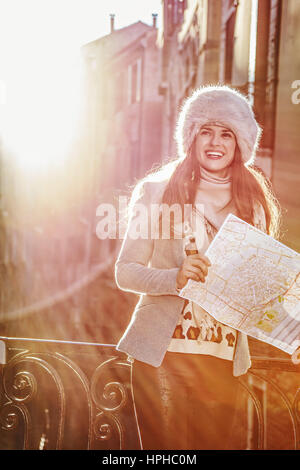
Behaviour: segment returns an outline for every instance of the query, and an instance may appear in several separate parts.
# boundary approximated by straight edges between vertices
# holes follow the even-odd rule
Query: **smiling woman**
[[[236,146],[236,142],[235,135],[228,129],[222,126],[214,125],[204,125],[201,129],[195,140],[196,152],[197,158],[201,167],[222,177],[227,176],[230,164],[232,163],[234,157]]]
[[[135,188],[131,204],[132,214],[116,265],[116,280],[120,289],[142,294],[130,322],[116,349],[131,355],[133,364],[133,390],[144,449],[232,449],[235,445],[230,435],[236,406],[237,376],[245,374],[251,365],[247,339],[245,335],[217,321],[198,305],[183,299],[179,294],[190,279],[204,283],[211,265],[205,254],[208,247],[227,216],[231,213],[275,236],[278,223],[278,208],[270,188],[266,184],[264,177],[252,166],[261,131],[248,100],[236,90],[224,85],[200,87],[185,101],[179,116],[176,135],[179,157],[154,174],[147,175]],[[142,204],[149,209],[159,202],[165,203],[169,207],[175,204],[193,206],[186,221],[191,229],[189,233],[194,253],[185,252],[184,233],[180,240],[171,235],[168,239],[130,239],[131,228],[136,222],[135,209]],[[203,230],[200,238],[198,231],[201,225]],[[148,225],[148,218],[144,217],[144,225]],[[166,166],[170,172],[166,176]]]

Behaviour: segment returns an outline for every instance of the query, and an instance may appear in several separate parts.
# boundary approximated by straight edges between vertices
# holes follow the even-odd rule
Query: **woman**
[[[115,267],[116,281],[121,289],[141,294],[129,325],[116,348],[133,357],[133,391],[144,449],[216,449],[231,448],[230,431],[234,412],[238,376],[245,374],[251,365],[247,339],[245,335],[217,322],[201,308],[179,297],[178,292],[189,279],[204,282],[211,262],[203,255],[227,215],[231,213],[277,237],[279,214],[278,205],[263,175],[252,167],[261,132],[248,100],[237,91],[226,86],[210,86],[197,89],[186,101],[179,116],[176,135],[179,158],[147,176],[135,187],[131,202],[131,216],[126,235]],[[182,224],[171,221],[170,237],[163,236],[162,221],[166,208],[175,205],[181,208],[184,219]],[[198,253],[185,257],[183,233],[187,223],[195,233]],[[154,212],[150,209],[164,203],[160,216],[159,236],[149,234]],[[141,230],[142,236],[136,237],[137,225]],[[192,207],[192,212],[184,211],[185,207]]]

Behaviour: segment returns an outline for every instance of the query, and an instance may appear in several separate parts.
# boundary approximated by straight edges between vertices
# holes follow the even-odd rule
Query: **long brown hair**
[[[243,163],[239,148],[236,146],[235,156],[232,165],[232,196],[237,212],[237,216],[254,226],[255,205],[260,204],[264,210],[266,221],[266,232],[275,238],[279,238],[280,232],[280,207],[272,189],[271,183],[261,170],[254,166],[248,166]],[[195,140],[185,159],[178,163],[169,180],[163,194],[162,201],[170,206],[177,203],[181,206],[182,210],[185,204],[194,204],[198,184],[201,178],[201,169],[195,153]]]

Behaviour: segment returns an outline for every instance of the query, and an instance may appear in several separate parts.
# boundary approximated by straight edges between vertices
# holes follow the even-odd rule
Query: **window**
[[[132,102],[135,102],[137,97],[137,63],[135,63],[132,67],[132,72],[131,79],[132,77],[131,86],[131,92]]]
[[[236,11],[233,12],[229,18],[226,23],[226,38],[225,61],[225,82],[227,83],[231,83],[232,75],[233,58],[234,38],[235,21],[236,17]]]
[[[136,62],[128,67],[128,104],[130,104],[141,101],[141,66],[142,62],[140,58],[136,61]]]
[[[178,2],[175,0],[173,10],[173,24],[176,25],[178,24]]]
[[[114,82],[113,77],[109,76],[111,77],[106,76],[104,80],[103,95],[103,118],[106,119],[110,119],[114,112]]]
[[[124,86],[123,73],[121,72],[116,76],[114,88],[115,99],[114,108],[115,112],[117,112],[121,110],[123,106],[123,98],[124,89],[123,84]]]

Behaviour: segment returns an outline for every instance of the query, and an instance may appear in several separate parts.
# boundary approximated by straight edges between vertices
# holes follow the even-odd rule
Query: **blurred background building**
[[[160,79],[160,54],[156,42],[157,33],[156,24],[156,18],[154,14],[152,27],[140,21],[127,27],[118,30],[114,30],[114,15],[111,15],[111,33],[84,46],[83,51],[86,68],[88,105],[87,112],[89,120],[89,130],[94,152],[90,157],[94,160],[96,171],[93,176],[95,186],[100,190],[113,187],[118,188],[123,187],[143,176],[160,158],[162,126],[162,98],[157,91]]]

